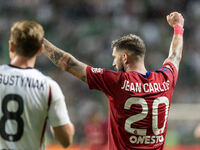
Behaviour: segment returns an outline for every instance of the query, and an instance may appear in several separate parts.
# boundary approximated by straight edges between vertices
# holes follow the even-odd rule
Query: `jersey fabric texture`
[[[145,75],[133,71],[131,72],[115,72],[115,71],[98,68],[92,68],[91,66],[87,66],[87,79],[88,85],[90,89],[96,89],[101,91],[105,93],[108,98],[109,102],[109,115],[108,134],[108,138],[109,150],[163,150],[167,128],[167,122],[172,95],[177,79],[177,71],[174,65],[170,62],[163,64],[162,68],[154,72],[149,72]]]
[[[67,110],[65,102],[64,96],[58,84],[50,78],[44,75],[36,69],[30,68],[24,69],[18,68],[14,66],[8,65],[1,65],[0,68],[0,150],[38,150],[45,149],[43,139],[47,119],[49,121],[51,126],[55,127],[63,125],[70,123],[70,121]]]

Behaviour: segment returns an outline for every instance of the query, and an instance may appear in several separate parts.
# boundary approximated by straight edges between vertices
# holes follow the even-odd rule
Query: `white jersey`
[[[54,81],[37,70],[32,68],[23,69],[19,68],[9,65],[0,65],[0,150],[37,150],[44,149],[43,138],[47,119],[49,121],[51,126],[55,127],[71,123],[68,114],[63,94],[58,84]]]

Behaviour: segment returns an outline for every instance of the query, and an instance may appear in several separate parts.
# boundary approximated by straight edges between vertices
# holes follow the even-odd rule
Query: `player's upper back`
[[[176,83],[177,77],[177,73],[174,66],[171,66],[174,68],[170,69],[169,64],[165,64],[161,69],[157,70],[154,72],[147,72],[146,75],[141,74],[137,72],[133,71],[128,72],[121,75],[121,84],[120,82],[121,87],[115,90],[120,90],[121,92],[119,93],[123,93],[123,95],[125,91],[128,98],[129,96],[140,97],[150,98],[155,95],[155,97],[158,97],[159,95],[169,94],[173,92]]]
[[[42,134],[46,116],[47,118],[48,108],[48,104],[50,93],[50,86],[58,86],[54,81],[47,77],[37,70],[32,68],[23,69],[19,68],[9,65],[1,65],[0,68],[0,127],[1,125],[0,134],[0,149],[8,148],[13,150],[32,149],[37,149],[40,145],[40,139]]]
[[[126,72],[116,72],[111,70],[96,68],[87,67],[87,74],[88,84],[91,89],[97,89],[103,91],[106,95],[114,97],[118,97],[123,91],[127,91],[135,96],[141,96],[145,95],[146,96],[151,95],[157,93],[162,93],[168,91],[170,87],[174,88],[177,80],[177,71],[174,65],[170,63],[165,63],[162,68],[154,72],[149,72],[145,75],[143,75],[139,73],[134,71]]]

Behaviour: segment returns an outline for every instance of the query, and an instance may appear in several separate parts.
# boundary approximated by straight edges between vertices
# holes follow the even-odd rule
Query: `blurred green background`
[[[153,71],[161,67],[164,60],[168,55],[169,48],[173,33],[173,29],[169,27],[166,21],[166,15],[173,11],[177,11],[182,13],[185,19],[185,25],[183,58],[181,63],[178,82],[173,96],[168,125],[168,130],[166,144],[170,146],[173,145],[191,145],[198,144],[200,141],[194,137],[193,131],[200,120],[200,82],[199,78],[200,74],[200,8],[200,0],[170,0],[166,1],[156,0],[0,0],[0,64],[9,63],[8,51],[9,29],[15,21],[24,20],[33,20],[38,22],[43,25],[45,32],[45,37],[59,47],[69,52],[80,60],[92,66],[112,69],[111,41],[118,38],[123,35],[131,33],[139,35],[145,41],[147,49],[146,59],[145,63],[149,71]],[[44,55],[38,57],[36,67],[57,81],[61,87],[65,96],[70,116],[76,128],[75,143],[82,144],[87,142],[87,134],[86,127],[94,118],[96,113],[101,123],[106,123],[108,106],[107,105],[107,99],[102,93],[95,91],[90,91],[86,85],[67,73],[62,71],[54,66]],[[48,141],[52,142],[52,138],[48,130],[47,135]]]

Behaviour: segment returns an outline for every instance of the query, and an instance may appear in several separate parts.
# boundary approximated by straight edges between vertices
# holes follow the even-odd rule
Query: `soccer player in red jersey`
[[[157,70],[154,72],[147,72],[144,65],[145,48],[145,44],[138,36],[130,34],[131,35],[124,36],[112,43],[113,55],[114,58],[113,65],[117,72],[99,68],[94,68],[79,61],[70,54],[61,50],[46,40],[44,41],[45,49],[44,53],[58,66],[62,69],[69,72],[81,80],[87,83],[90,89],[96,89],[105,93],[109,101],[109,113],[108,136],[109,150],[148,150],[152,149],[157,150],[163,150],[167,128],[167,122],[172,95],[177,80],[179,65],[182,56],[183,42],[183,31],[184,19],[182,15],[176,11],[167,16],[167,20],[170,26],[174,28],[174,33],[169,52],[169,56],[164,62],[162,68]]]

